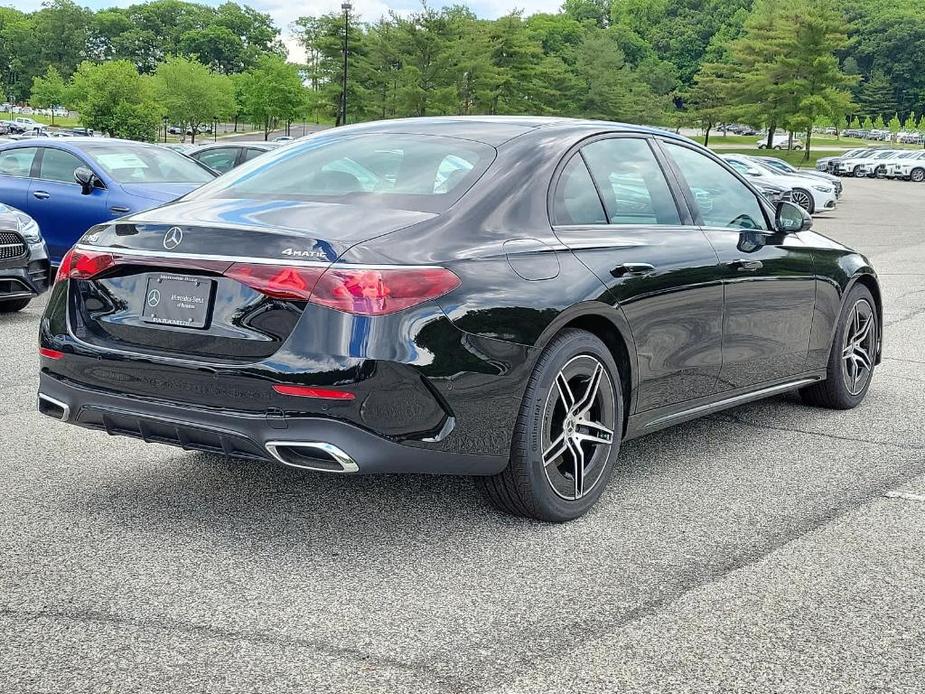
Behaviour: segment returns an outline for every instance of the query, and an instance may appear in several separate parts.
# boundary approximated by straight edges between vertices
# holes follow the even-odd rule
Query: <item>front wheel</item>
[[[780,145],[776,145],[772,148],[775,150],[779,150],[778,151],[782,150],[782,146]]]
[[[911,171],[909,177],[911,181],[919,183],[925,180],[925,169],[921,168],[916,168]]]
[[[801,396],[807,404],[834,409],[852,409],[861,403],[866,395],[874,372],[879,346],[879,321],[874,300],[869,290],[860,284],[854,286],[847,296],[842,309],[831,349],[825,380],[802,389]]]
[[[31,300],[30,298],[0,301],[0,313],[11,313],[20,311],[27,307]]]
[[[804,189],[797,188],[792,190],[791,198],[793,202],[803,208],[808,214],[812,215],[814,212],[814,200],[810,192]]]
[[[550,522],[561,522],[578,518],[588,511],[601,495],[613,469],[622,437],[623,403],[619,370],[607,346],[595,336],[583,330],[567,329],[555,337],[542,353],[529,380],[514,433],[509,466],[496,476],[475,478],[477,486],[493,505],[504,512]]]

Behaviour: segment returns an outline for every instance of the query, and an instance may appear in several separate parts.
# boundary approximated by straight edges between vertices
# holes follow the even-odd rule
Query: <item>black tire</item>
[[[914,182],[921,183],[919,182],[925,181],[925,169],[921,168],[914,168],[910,173],[909,179]]]
[[[31,300],[30,298],[25,298],[21,299],[0,301],[0,313],[11,313],[20,311],[27,307]]]
[[[851,173],[852,176],[856,178],[860,177],[860,173],[861,165],[856,165]]]
[[[772,148],[775,150],[779,150],[778,151],[782,150],[782,146],[780,145],[776,145]]]
[[[800,193],[804,195],[806,199],[805,204],[801,203],[797,203],[809,214],[812,215],[815,211],[815,202],[811,192],[805,189],[795,188],[792,193]]]
[[[810,405],[832,409],[851,409],[858,406],[866,395],[873,377],[877,351],[879,347],[879,318],[874,300],[869,290],[864,285],[856,284],[849,292],[844,302],[830,352],[825,380],[802,389],[800,393],[804,402]],[[867,304],[871,317],[869,346],[870,350],[869,365],[863,384],[859,387],[851,388],[847,383],[853,379],[844,357],[846,342],[846,332],[852,329],[854,309],[861,301]]]
[[[575,519],[586,513],[601,495],[612,473],[622,439],[624,406],[619,370],[607,346],[594,335],[585,331],[569,328],[557,335],[543,351],[528,382],[513,435],[510,462],[502,472],[494,476],[474,478],[476,485],[491,504],[503,512],[549,522],[562,522]],[[602,403],[599,418],[612,424],[610,444],[597,443],[581,444],[584,456],[591,450],[587,469],[593,472],[592,484],[584,493],[578,494],[577,460],[566,442],[561,445],[561,458],[550,456],[553,461],[561,460],[564,467],[572,460],[574,492],[571,499],[562,495],[562,485],[570,483],[557,465],[543,465],[544,448],[560,407],[562,390],[558,388],[560,372],[565,373],[576,363],[599,364],[602,368],[599,391]],[[565,440],[567,421],[562,421],[560,439]]]

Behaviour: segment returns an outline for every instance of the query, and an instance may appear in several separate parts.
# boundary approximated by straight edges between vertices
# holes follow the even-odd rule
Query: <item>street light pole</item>
[[[347,93],[348,71],[348,51],[349,15],[352,6],[350,2],[345,2],[340,6],[344,12],[344,32],[343,55],[343,76],[342,89],[341,112],[341,125],[347,125]]]

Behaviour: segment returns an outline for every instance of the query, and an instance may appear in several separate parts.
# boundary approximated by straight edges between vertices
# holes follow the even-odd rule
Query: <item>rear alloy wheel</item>
[[[30,298],[25,298],[21,299],[0,301],[0,313],[11,313],[20,311],[27,307],[31,300]]]
[[[869,290],[861,285],[855,285],[846,299],[835,335],[828,364],[826,380],[801,390],[802,399],[809,404],[835,409],[852,409],[862,402],[867,392],[874,372],[879,346],[879,322],[873,298]]]
[[[622,436],[623,408],[618,369],[608,348],[595,336],[582,330],[566,329],[552,341],[540,357],[528,384],[513,437],[511,459],[507,468],[496,476],[475,478],[477,485],[493,505],[505,512],[551,522],[567,521],[582,516],[601,495],[613,469]]]
[[[792,192],[792,201],[804,209],[810,215],[814,213],[814,200],[811,194],[806,189],[795,188]]]
[[[925,180],[925,169],[921,168],[915,168],[910,173],[910,179],[911,181],[919,183]]]
[[[853,168],[852,175],[857,178],[860,177],[861,166],[860,165],[857,165]]]

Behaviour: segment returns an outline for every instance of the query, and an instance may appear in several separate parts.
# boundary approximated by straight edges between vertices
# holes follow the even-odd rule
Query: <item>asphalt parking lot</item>
[[[788,395],[690,423],[626,444],[610,489],[587,517],[562,526],[543,525],[499,516],[478,498],[469,479],[322,476],[148,445],[62,425],[35,413],[37,303],[21,315],[0,317],[0,443],[0,692],[148,692],[507,692],[921,692],[925,681],[925,287],[925,185],[848,179],[843,204],[815,227],[869,254],[881,276],[885,300],[885,355],[864,406],[849,412],[816,411]]]

